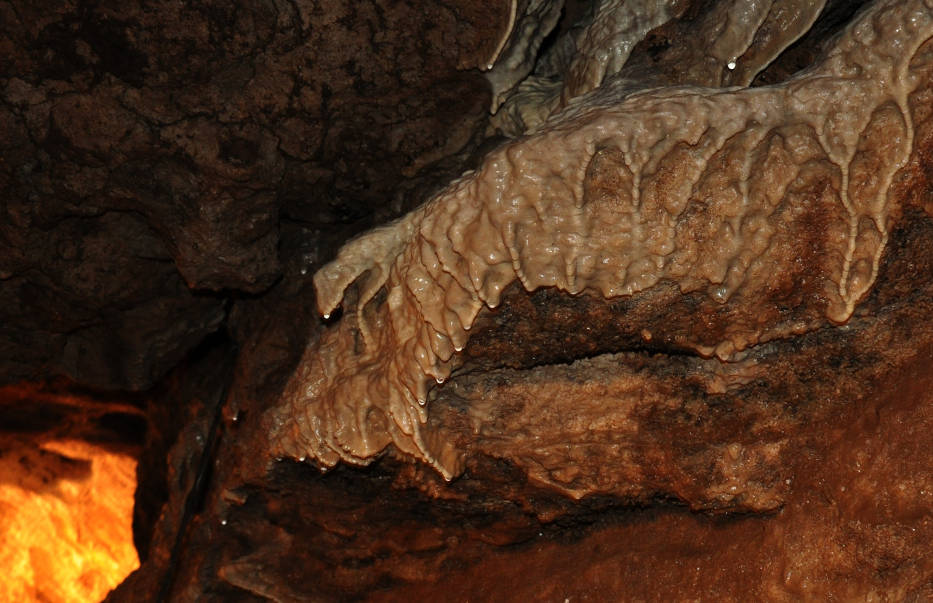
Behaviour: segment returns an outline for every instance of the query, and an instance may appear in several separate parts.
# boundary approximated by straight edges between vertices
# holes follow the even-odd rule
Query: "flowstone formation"
[[[777,0],[757,2],[738,0],[721,0],[710,5],[707,11],[691,19],[689,3],[673,1],[655,2],[635,2],[604,0],[593,5],[591,13],[558,39],[538,63],[533,73],[512,90],[493,120],[498,130],[509,136],[517,136],[534,130],[556,113],[606,82],[609,96],[619,100],[620,94],[650,87],[685,85],[712,87],[749,85],[758,73],[809,29],[825,6],[825,2],[802,2],[798,0]],[[650,50],[630,61],[633,50],[640,42]]]
[[[426,461],[449,479],[461,470],[459,455],[422,426],[427,420],[428,382],[444,383],[456,366],[480,312],[498,306],[507,287],[517,280],[528,292],[549,286],[572,295],[586,294],[612,298],[636,296],[662,286],[675,286],[682,295],[702,295],[727,309],[727,319],[712,327],[698,317],[670,341],[671,347],[725,362],[739,360],[754,345],[846,322],[874,283],[891,229],[902,212],[891,191],[912,154],[919,103],[913,101],[927,84],[933,57],[933,3],[916,1],[876,3],[846,28],[817,66],[781,84],[754,88],[668,87],[637,91],[609,82],[570,105],[535,131],[492,152],[477,171],[466,174],[413,213],[351,241],[315,277],[317,304],[325,318],[342,305],[343,317],[308,347],[279,405],[267,415],[273,454],[312,460],[324,468],[342,461],[365,465],[391,444],[404,453]]]

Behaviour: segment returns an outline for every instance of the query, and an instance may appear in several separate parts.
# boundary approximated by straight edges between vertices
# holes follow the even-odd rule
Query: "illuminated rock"
[[[341,460],[365,465],[392,443],[403,452],[430,463],[449,479],[460,471],[459,455],[421,427],[427,418],[428,380],[447,380],[481,310],[499,305],[503,291],[516,280],[528,291],[551,286],[570,294],[595,293],[607,298],[636,295],[670,283],[685,295],[704,291],[708,299],[729,308],[728,321],[712,332],[698,323],[680,334],[676,345],[702,355],[735,360],[752,345],[847,321],[875,280],[892,224],[900,213],[899,200],[890,194],[893,181],[912,155],[917,110],[911,98],[928,85],[933,14],[925,3],[878,3],[849,26],[818,65],[780,85],[746,89],[676,88],[650,90],[617,98],[601,93],[575,104],[531,136],[512,142],[491,153],[476,172],[468,173],[413,213],[351,241],[315,277],[318,306],[325,317],[342,303],[344,316],[307,350],[279,406],[269,416],[273,454],[312,459],[325,468]]]

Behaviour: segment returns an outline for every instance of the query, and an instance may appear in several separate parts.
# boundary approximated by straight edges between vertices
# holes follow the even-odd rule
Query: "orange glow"
[[[0,573],[0,601],[28,601],[61,602],[99,601],[140,564],[132,540],[132,519],[136,461],[133,455],[78,440],[58,439],[38,442],[33,438],[8,433],[0,436]]]

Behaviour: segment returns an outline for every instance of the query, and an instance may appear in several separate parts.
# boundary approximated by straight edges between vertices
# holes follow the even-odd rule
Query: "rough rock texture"
[[[331,466],[339,460],[366,464],[389,444],[432,464],[449,479],[462,469],[456,449],[422,425],[427,419],[427,378],[441,383],[450,376],[480,311],[500,305],[503,289],[517,280],[529,291],[549,286],[573,294],[588,292],[608,298],[636,296],[657,287],[692,297],[693,311],[672,314],[668,305],[656,320],[640,325],[646,339],[658,338],[678,348],[726,360],[738,360],[750,346],[850,320],[856,305],[872,286],[892,227],[903,209],[896,188],[912,155],[916,158],[915,129],[925,124],[926,108],[921,100],[931,85],[933,15],[922,2],[895,6],[875,5],[844,31],[819,65],[780,85],[747,89],[665,88],[618,98],[603,93],[572,107],[533,136],[506,145],[488,155],[482,166],[406,217],[355,239],[315,276],[318,304],[325,317],[344,299],[344,319],[308,348],[280,407],[270,414],[271,446],[274,452]],[[345,299],[345,292],[358,278],[361,285]]]
[[[351,286],[343,314],[323,326],[295,303],[311,295],[307,282],[290,282],[260,308],[239,304],[235,317],[237,337],[244,341],[224,417],[212,486],[189,527],[173,573],[153,564],[137,573],[114,598],[125,600],[143,584],[167,584],[180,600],[455,599],[465,600],[622,599],[774,600],[879,598],[921,600],[931,597],[933,458],[924,436],[933,426],[933,332],[928,318],[933,307],[933,105],[928,44],[912,58],[907,105],[869,102],[864,124],[892,115],[870,173],[857,162],[828,162],[831,145],[814,155],[808,170],[791,170],[800,187],[778,199],[787,241],[754,295],[739,288],[724,304],[708,286],[685,291],[677,280],[660,281],[634,295],[607,299],[597,293],[570,295],[554,286],[528,293],[520,282],[502,289],[499,306],[476,314],[458,371],[432,391],[423,429],[456,453],[464,470],[452,483],[394,446],[365,469],[340,465],[323,475],[312,463],[267,459],[269,434],[256,411],[305,379],[308,358],[328,356],[327,342],[353,322],[368,288]],[[819,284],[822,267],[844,260],[846,251],[833,256],[827,226],[846,213],[840,190],[862,196],[870,187],[842,187],[843,166],[884,179],[883,243],[863,288],[827,318],[832,298],[841,299],[839,270]],[[620,162],[594,150],[578,170],[591,204],[619,198]],[[698,354],[698,346],[721,341],[736,328],[773,328],[769,342],[752,342],[728,361]],[[817,50],[823,39],[812,38],[766,71],[772,79]],[[380,338],[379,313],[392,296],[380,294],[364,313],[371,338]],[[880,139],[862,128],[844,133],[859,158]],[[775,154],[819,146],[768,144],[751,155],[758,162]],[[780,318],[797,312],[812,317],[803,333],[781,327]],[[708,178],[706,190],[713,201],[729,191],[729,177]],[[805,126],[826,116],[785,111],[780,115]],[[302,353],[301,328],[310,335],[291,386],[289,368]],[[798,211],[822,211],[833,220],[800,220]],[[912,125],[909,152],[899,144],[908,124]],[[746,171],[760,179],[772,162]],[[793,81],[805,93],[807,75]],[[890,114],[876,107],[907,106]],[[383,349],[383,357],[411,359]],[[354,348],[366,355],[363,335]]]
[[[823,9],[826,2],[802,2],[795,0],[752,2],[723,0],[705,5],[680,1],[658,2],[622,2],[607,0],[595,4],[591,15],[562,36],[536,66],[535,72],[516,88],[493,118],[496,129],[512,137],[535,130],[562,109],[576,102],[587,103],[583,95],[603,86],[616,101],[636,91],[661,86],[686,85],[711,87],[746,86],[784,50],[810,29]]]
[[[669,5],[671,19],[630,39],[588,30],[602,9],[638,10],[636,1],[370,2],[267,2],[221,5],[1,4],[0,67],[0,180],[3,184],[0,263],[1,377],[65,372],[106,387],[154,388],[134,397],[149,421],[139,464],[133,538],[144,564],[109,597],[114,601],[551,600],[925,600],[933,598],[933,450],[927,445],[933,420],[933,100],[931,43],[916,51],[933,12],[929,2],[874,4],[828,0],[820,14],[810,2],[750,2],[742,27],[714,29],[733,2],[698,0]],[[574,63],[585,66],[579,94],[514,140],[488,138],[486,110],[539,76],[560,93]],[[465,250],[455,239],[493,242],[469,263],[444,264],[478,311],[447,315],[464,298],[431,298],[444,274],[412,269],[429,249],[446,262]],[[417,333],[461,332],[463,349],[435,367]],[[383,246],[385,270],[346,274],[372,242]],[[336,253],[349,236],[403,214],[432,195],[434,203]],[[413,401],[390,379],[376,379],[391,365],[413,368]],[[48,417],[11,404],[0,419],[47,425]],[[343,274],[317,298],[311,276],[336,256],[323,275]],[[366,396],[307,397],[336,383]],[[399,233],[398,223],[430,236],[422,247]],[[481,190],[532,192],[495,203]],[[473,210],[499,221],[471,222],[450,208]],[[717,41],[743,52],[731,68]],[[767,243],[758,257],[743,255],[755,237]],[[599,39],[631,54],[601,55]],[[580,260],[587,255],[608,259],[613,271]],[[666,272],[683,248],[685,273]],[[86,389],[104,409],[112,394]],[[316,307],[342,304],[324,321]],[[431,229],[449,218],[462,229]],[[645,144],[663,131],[670,144]],[[140,440],[133,424],[116,430]]]
[[[38,386],[31,384],[0,387],[0,565],[5,573],[0,587],[0,599],[7,601],[69,602],[101,599],[139,565],[138,554],[132,539],[133,493],[136,485],[135,472],[146,426],[145,413],[134,401],[91,391],[61,381]]]
[[[509,16],[506,29],[495,51],[485,66],[489,70],[486,76],[492,88],[491,112],[497,111],[503,100],[533,69],[540,49],[546,38],[559,22],[564,4],[564,0],[508,0]]]
[[[507,18],[504,8],[473,2],[373,2],[256,2],[238,4],[11,2],[0,3],[0,271],[0,381],[64,373],[82,382],[113,388],[143,389],[152,385],[225,319],[225,300],[230,294],[261,293],[282,275],[278,250],[282,221],[298,220],[321,226],[386,219],[421,199],[412,183],[392,200],[403,176],[426,178],[436,160],[463,150],[484,122],[489,86],[474,68],[486,61],[496,41],[492,25]]]
[[[608,0],[591,4],[587,15],[562,35],[537,63],[534,72],[510,92],[500,106],[494,105],[493,125],[508,135],[516,136],[545,121],[548,116],[574,98],[599,86],[605,78],[618,72],[625,63],[635,44],[644,38],[645,34],[668,20],[678,7],[682,9],[685,3],[673,1],[659,2],[631,2]]]
[[[188,530],[172,583],[176,600],[422,600],[634,599],[769,600],[890,598],[922,601],[931,595],[933,520],[933,458],[925,436],[933,426],[933,330],[927,317],[933,309],[933,214],[922,209],[933,193],[933,176],[926,163],[933,155],[933,127],[921,133],[923,153],[902,185],[907,206],[903,223],[894,230],[874,288],[846,327],[828,327],[761,346],[741,364],[644,350],[525,370],[506,369],[456,377],[441,387],[431,406],[429,422],[467,454],[465,474],[449,484],[431,468],[387,456],[365,469],[340,466],[324,475],[308,464],[284,460],[268,464],[259,453],[265,435],[249,422],[253,383],[268,391],[283,387],[287,375],[269,373],[259,347],[243,351],[227,409],[211,490]],[[132,600],[155,583],[158,567],[149,566],[124,585],[112,600]]]

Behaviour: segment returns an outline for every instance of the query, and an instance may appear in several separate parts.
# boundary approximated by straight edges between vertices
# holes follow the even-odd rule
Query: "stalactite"
[[[351,241],[315,277],[318,307],[325,318],[342,304],[344,316],[307,350],[278,407],[268,414],[273,453],[311,460],[326,468],[341,460],[364,465],[392,443],[402,452],[428,462],[449,479],[461,469],[455,452],[445,452],[422,427],[427,417],[428,380],[445,381],[468,339],[471,327],[482,309],[499,305],[504,289],[517,280],[529,291],[551,286],[571,294],[590,293],[610,298],[635,295],[664,282],[674,282],[684,294],[703,290],[714,301],[735,306],[736,319],[718,339],[688,333],[681,344],[699,354],[729,361],[754,344],[847,320],[875,280],[896,208],[888,194],[895,177],[911,156],[914,128],[909,99],[921,81],[916,70],[928,69],[933,16],[929,1],[878,3],[851,24],[818,66],[780,85],[755,88],[660,88],[612,98],[607,92],[573,104],[531,136],[513,141],[491,153],[477,171],[466,174],[413,213]],[[761,307],[784,304],[791,290],[800,304],[782,320],[762,319]]]

